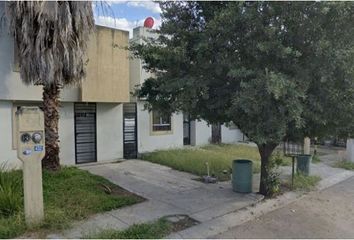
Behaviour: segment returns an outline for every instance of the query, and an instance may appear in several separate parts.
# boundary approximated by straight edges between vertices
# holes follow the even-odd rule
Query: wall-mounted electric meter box
[[[31,159],[35,159],[41,161],[44,156],[45,152],[44,120],[43,113],[38,107],[21,107],[16,111],[17,123],[17,140],[18,146],[17,150],[18,158],[23,161]]]

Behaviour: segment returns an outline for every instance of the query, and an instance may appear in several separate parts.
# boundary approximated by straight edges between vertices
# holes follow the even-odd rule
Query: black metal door
[[[124,154],[124,158],[127,159],[132,159],[137,158],[137,151],[138,153],[137,146],[137,108],[136,103],[127,103],[123,105],[123,136]]]
[[[75,103],[74,109],[75,129],[75,151],[76,163],[78,164],[82,163],[95,162],[97,161],[97,156],[96,123],[96,103]]]
[[[183,117],[183,141],[184,145],[190,145],[191,143],[191,137],[190,139],[191,131],[191,125],[190,116],[186,114],[184,114]]]

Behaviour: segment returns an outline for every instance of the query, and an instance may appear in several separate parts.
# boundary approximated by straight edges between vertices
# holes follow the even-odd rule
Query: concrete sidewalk
[[[173,170],[171,168],[141,160],[128,160],[124,162],[81,167],[82,169],[87,170],[94,174],[102,176],[122,187],[147,199],[147,201],[131,206],[96,215],[85,221],[75,223],[71,229],[57,234],[52,234],[47,237],[54,238],[79,238],[91,233],[104,229],[112,228],[117,229],[123,229],[135,224],[155,220],[166,215],[179,214],[185,214],[202,223],[206,222],[242,208],[252,205],[263,199],[263,196],[255,193],[245,194],[239,194],[232,191],[230,182],[222,182],[214,184],[205,184],[199,181],[194,180],[197,176],[190,174]],[[257,184],[255,184],[255,192],[258,191]]]
[[[122,187],[147,199],[147,201],[131,206],[92,216],[87,220],[75,223],[72,228],[58,234],[50,234],[47,238],[80,238],[103,229],[113,228],[118,230],[126,228],[134,224],[152,221],[167,215],[184,214],[200,222],[200,224],[169,236],[166,238],[207,238],[216,235],[236,226],[291,203],[303,197],[304,193],[296,192],[288,192],[276,198],[260,202],[264,197],[256,193],[246,194],[240,194],[233,192],[229,181],[215,184],[206,184],[195,180],[197,176],[187,173],[174,170],[168,167],[139,160],[128,160],[123,162],[80,167],[94,174],[102,176]],[[311,164],[311,175],[319,175],[322,179],[318,185],[319,190],[324,189],[353,176],[354,172],[331,167],[324,162],[316,164]],[[281,167],[281,178],[290,178],[291,167]],[[253,191],[258,193],[259,174],[254,174],[254,184]]]

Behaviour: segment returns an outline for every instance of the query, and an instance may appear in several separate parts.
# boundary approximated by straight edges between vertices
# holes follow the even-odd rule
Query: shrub
[[[289,157],[285,157],[281,152],[282,151],[276,150],[275,150],[271,157],[271,161],[273,161],[275,165],[280,166],[290,166],[291,164],[291,159]]]
[[[317,176],[306,176],[302,174],[295,174],[294,179],[294,190],[309,191],[313,190],[318,182],[321,180],[321,177]],[[287,184],[290,188],[291,186],[291,176]]]
[[[312,163],[317,163],[321,162],[321,161],[318,155],[316,154],[314,155],[313,155],[312,159]]]

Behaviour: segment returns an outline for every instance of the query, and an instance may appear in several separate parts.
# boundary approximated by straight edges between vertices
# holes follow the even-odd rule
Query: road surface
[[[266,214],[261,217],[238,226],[214,237],[215,238],[354,238],[354,177],[320,192],[314,192],[295,202],[272,212]]]

